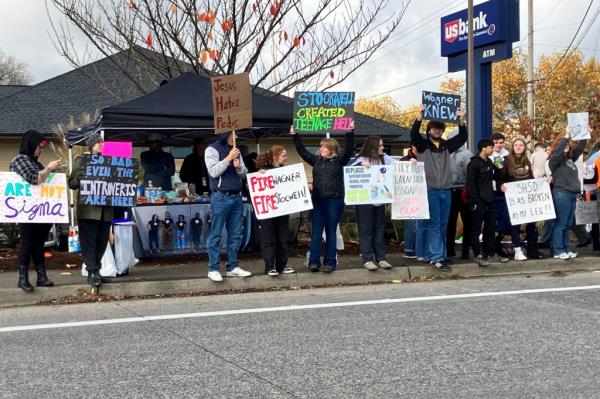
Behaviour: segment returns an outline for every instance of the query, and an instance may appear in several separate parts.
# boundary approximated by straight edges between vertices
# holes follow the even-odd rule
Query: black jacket
[[[496,168],[489,158],[483,159],[478,155],[472,157],[467,167],[466,187],[468,192],[469,203],[472,204],[476,203],[481,200],[488,202],[493,202],[495,194],[493,188],[493,182],[497,176]]]
[[[343,167],[348,163],[353,154],[354,142],[354,132],[351,131],[346,135],[343,153],[331,158],[324,158],[318,155],[312,154],[305,148],[299,134],[294,134],[294,141],[297,151],[303,160],[313,167],[313,186],[312,199],[344,199]]]
[[[203,154],[200,155],[194,152],[185,157],[180,170],[180,177],[183,182],[191,183],[195,184],[197,193],[210,192],[209,183],[209,177]]]

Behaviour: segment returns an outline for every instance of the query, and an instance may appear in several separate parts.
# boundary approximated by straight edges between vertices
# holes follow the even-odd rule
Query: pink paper
[[[121,157],[132,158],[133,152],[132,142],[116,142],[106,141],[103,143],[102,154],[108,156]]]

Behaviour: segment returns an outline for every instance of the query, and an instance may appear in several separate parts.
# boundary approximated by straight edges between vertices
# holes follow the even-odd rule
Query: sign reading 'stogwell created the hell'
[[[27,182],[18,174],[11,172],[0,172],[0,223],[68,223],[68,209],[66,179],[66,175],[61,173],[54,173],[49,175],[44,183],[37,185],[33,185]]]

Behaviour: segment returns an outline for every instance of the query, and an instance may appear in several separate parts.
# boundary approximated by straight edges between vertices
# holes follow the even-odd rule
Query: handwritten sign
[[[461,105],[461,97],[458,95],[439,93],[428,91],[422,91],[422,104],[424,105],[423,118],[424,119],[443,122],[458,123],[459,119],[457,113]]]
[[[68,205],[66,179],[66,175],[61,173],[54,173],[49,175],[44,183],[37,185],[33,185],[27,182],[17,173],[9,172],[0,172],[0,222],[5,223],[68,223]]]
[[[303,164],[296,164],[288,166],[276,168],[268,170],[264,173],[253,173],[247,175],[248,186],[252,202],[257,219],[261,220],[290,214],[307,210],[313,209],[312,203],[305,172]]]
[[[394,165],[394,198],[392,204],[392,219],[430,219],[426,180],[424,166],[424,162],[418,162],[414,165],[410,162],[396,162]]]
[[[211,77],[213,100],[214,128],[215,133],[220,133],[252,127],[252,91],[248,73],[243,73],[239,74]]]
[[[506,188],[505,196],[512,226],[517,225],[552,219],[556,218],[549,182],[544,178],[538,179],[531,179],[503,184]]]
[[[102,154],[105,156],[110,156],[121,157],[132,158],[133,154],[133,149],[132,142],[119,142],[105,141],[102,146]]]
[[[596,200],[592,201],[577,201],[576,206],[576,210],[575,214],[576,218],[576,224],[579,225],[592,224],[599,223],[600,219]]]
[[[324,133],[347,132],[352,130],[355,98],[355,92],[296,92],[294,98],[294,111],[293,124],[296,131],[300,133]]]
[[[83,176],[80,182],[79,199],[79,203],[85,205],[124,207],[134,207],[136,202],[135,199],[137,190],[138,172],[138,159],[115,157],[109,157],[101,155],[83,155]]]
[[[381,204],[392,203],[394,186],[394,169],[393,165],[374,165],[368,169],[361,166],[344,167],[345,204],[350,205],[373,204]]]
[[[583,112],[581,113],[567,113],[568,122],[568,126],[572,128],[572,140],[578,141],[592,138],[588,128],[589,124],[589,112]]]

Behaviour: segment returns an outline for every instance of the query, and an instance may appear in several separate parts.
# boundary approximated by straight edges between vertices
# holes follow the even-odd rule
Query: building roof
[[[15,93],[17,93],[26,89],[31,86],[25,85],[0,85],[0,99],[11,95]]]

